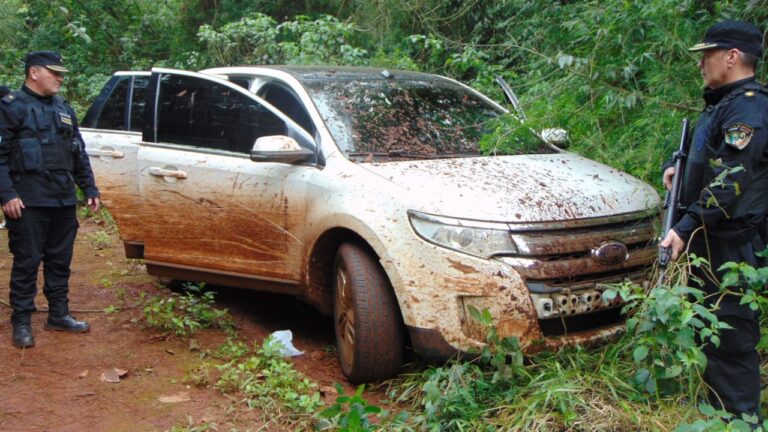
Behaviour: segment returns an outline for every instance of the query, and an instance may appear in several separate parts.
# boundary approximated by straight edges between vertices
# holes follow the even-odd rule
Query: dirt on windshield
[[[90,219],[82,222],[75,249],[70,292],[70,307],[77,318],[89,321],[93,330],[85,335],[43,331],[47,303],[42,293],[42,272],[39,279],[38,310],[32,318],[36,347],[22,350],[11,345],[10,310],[7,305],[9,276],[12,260],[7,244],[7,231],[0,230],[0,370],[0,431],[163,431],[178,426],[191,429],[200,425],[217,425],[212,430],[287,430],[278,424],[264,422],[258,411],[244,408],[241,403],[209,386],[202,389],[189,384],[188,373],[202,363],[202,352],[215,349],[227,340],[224,331],[202,330],[193,336],[199,348],[191,347],[188,338],[168,337],[144,324],[139,297],[165,294],[167,289],[148,276],[141,261],[126,259],[117,235]],[[347,391],[354,388],[343,379],[336,358],[332,321],[310,307],[289,297],[231,288],[217,288],[217,307],[229,309],[242,340],[250,344],[261,341],[273,331],[287,329],[293,330],[295,346],[305,354],[293,358],[294,366],[323,388],[332,387],[335,382],[342,383]],[[334,401],[337,395],[330,391],[323,394],[325,403]],[[125,374],[116,382],[106,382],[115,374]]]

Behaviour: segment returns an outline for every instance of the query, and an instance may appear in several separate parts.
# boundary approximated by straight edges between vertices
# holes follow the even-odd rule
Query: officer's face
[[[705,86],[714,89],[728,83],[729,71],[728,65],[729,63],[729,50],[719,49],[710,49],[702,52],[702,57],[700,61],[699,66]]]
[[[51,96],[56,95],[59,91],[64,78],[62,74],[51,70],[42,66],[34,66],[30,68],[30,78],[34,86],[33,90],[37,93],[43,96]]]

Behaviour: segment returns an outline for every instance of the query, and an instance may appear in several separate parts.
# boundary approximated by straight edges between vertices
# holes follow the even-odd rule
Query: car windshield
[[[409,158],[432,158],[480,155],[479,141],[504,112],[468,89],[452,81],[441,79],[379,79],[371,78],[351,80],[311,80],[304,83],[337,144],[351,158],[367,157]]]

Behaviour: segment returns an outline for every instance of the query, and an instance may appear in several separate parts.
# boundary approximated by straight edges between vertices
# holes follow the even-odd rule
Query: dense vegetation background
[[[371,65],[439,73],[464,81],[501,102],[504,98],[492,79],[501,74],[518,94],[529,119],[528,127],[563,127],[570,131],[574,151],[629,172],[659,186],[659,166],[677,144],[681,118],[695,117],[702,104],[698,56],[685,50],[700,40],[707,26],[722,18],[744,19],[768,30],[768,0],[603,0],[145,0],[0,0],[0,82],[17,88],[23,80],[23,55],[28,50],[48,49],[61,51],[70,70],[63,94],[82,114],[112,72],[161,66],[196,70],[211,66],[246,64],[322,64]],[[479,363],[456,363],[407,374],[385,385],[398,406],[409,405],[411,416],[380,416],[381,430],[664,430],[699,431],[750,430],[746,422],[725,424],[711,407],[694,405],[705,393],[700,381],[703,360],[697,335],[716,337],[716,319],[685,286],[650,290],[624,285],[622,295],[634,311],[624,339],[595,350],[568,350],[523,361],[516,346],[489,333],[489,349]],[[768,281],[768,268],[759,271],[734,265],[731,282],[741,278],[753,289],[744,298],[768,315],[768,298],[762,293]],[[515,139],[516,125],[512,124],[483,141],[486,151],[504,151]],[[349,412],[336,410],[329,413],[331,429],[361,415],[365,401],[352,398]],[[768,352],[768,329],[764,319],[761,353]],[[768,68],[761,62],[757,77],[765,81]],[[482,316],[477,320],[490,324],[490,317]]]
[[[768,29],[768,0],[541,1],[537,0],[303,0],[0,0],[0,82],[16,87],[22,82],[22,60],[24,52],[34,49],[61,50],[71,71],[64,94],[82,113],[110,74],[116,70],[145,69],[156,66],[196,69],[217,65],[286,63],[375,65],[433,72],[457,78],[502,101],[503,97],[493,82],[494,75],[503,75],[519,96],[533,125],[543,127],[562,127],[570,130],[575,151],[621,168],[658,185],[659,164],[675,147],[681,118],[696,115],[701,84],[697,67],[698,56],[685,50],[700,39],[708,25],[721,18],[745,19]],[[489,145],[503,149],[505,132]],[[758,76],[764,79],[766,68],[762,64]]]

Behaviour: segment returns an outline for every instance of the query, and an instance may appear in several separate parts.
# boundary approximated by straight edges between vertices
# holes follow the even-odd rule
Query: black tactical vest
[[[698,120],[689,152],[684,173],[683,189],[680,202],[686,207],[698,200],[703,189],[709,186],[709,182],[713,179],[714,174],[710,165],[710,161],[718,158],[723,146],[722,132],[711,128],[718,128],[721,114],[727,105],[737,97],[749,91],[757,92],[768,95],[768,89],[757,83],[749,83],[738,88],[725,96],[716,105],[707,107]],[[729,211],[729,218],[732,223],[726,222],[725,235],[733,235],[731,231],[745,231],[744,238],[749,238],[762,218],[768,211],[768,163],[764,163],[758,172],[753,173],[752,185]],[[746,224],[751,226],[738,226]]]
[[[12,145],[11,166],[11,173],[48,173],[56,171],[62,171],[73,172],[75,168],[74,164],[77,159],[80,145],[74,134],[74,120],[67,106],[59,96],[54,96],[48,101],[39,99],[22,91],[15,91],[14,95],[17,99],[16,103],[24,103],[26,114],[22,127],[18,132],[16,142]]]

